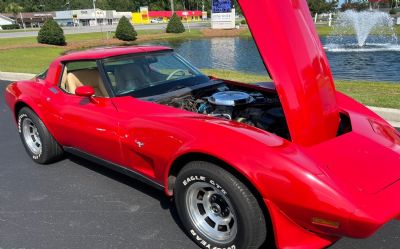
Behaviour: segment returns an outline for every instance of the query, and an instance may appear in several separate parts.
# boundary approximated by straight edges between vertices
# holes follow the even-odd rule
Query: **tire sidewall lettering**
[[[205,240],[199,235],[193,230],[195,229],[191,229],[190,232],[190,233],[196,241],[198,241],[200,245],[204,248],[211,249],[237,249],[236,245],[234,244],[233,244],[229,246],[222,247],[216,246],[211,245],[210,243]]]
[[[228,192],[216,181],[215,180],[203,175],[199,175],[195,174],[197,175],[190,175],[184,179],[181,183],[185,189],[189,187],[190,185],[195,183],[198,182],[204,182],[210,184],[220,191],[225,195],[228,196]],[[195,229],[192,227],[193,228],[189,229],[189,233],[193,238],[201,247],[209,249],[237,249],[237,247],[234,243],[228,246],[221,246],[213,245],[213,243],[205,239],[203,239],[202,235],[197,233]]]
[[[21,136],[23,140],[24,144],[26,144],[26,142],[24,138],[23,139],[22,128],[22,122],[24,118],[28,118],[29,116],[27,114],[23,113],[18,116],[18,131]],[[39,160],[42,155],[43,152],[42,151],[37,155],[33,154],[30,150],[31,149],[27,149],[30,153],[31,156],[33,160]],[[40,136],[40,132],[38,129],[39,134]]]
[[[18,120],[18,131],[21,135],[22,133],[22,121],[23,119],[28,117],[28,115],[24,113],[24,114],[19,115]]]
[[[183,179],[182,185],[186,188],[192,184],[196,182],[203,182],[208,183],[215,187],[219,190],[225,195],[227,196],[228,194],[226,190],[219,184],[216,181],[205,176],[199,175],[193,175],[186,177],[184,181]]]

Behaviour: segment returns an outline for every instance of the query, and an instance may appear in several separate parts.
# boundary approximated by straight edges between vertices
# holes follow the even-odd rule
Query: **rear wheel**
[[[218,166],[207,162],[195,161],[197,162],[191,162],[182,169],[177,178],[174,190],[176,207],[181,220],[189,235],[197,244],[204,248],[234,248],[238,249],[247,248],[259,248],[265,240],[267,232],[265,218],[261,208],[257,200],[248,188],[232,174]]]
[[[24,107],[19,111],[18,116],[18,130],[22,141],[27,152],[35,162],[42,164],[50,163],[55,161],[61,157],[63,153],[61,146],[56,142],[47,129],[44,124],[40,119],[30,108]]]

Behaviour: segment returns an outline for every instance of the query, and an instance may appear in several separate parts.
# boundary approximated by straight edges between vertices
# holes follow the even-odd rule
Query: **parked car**
[[[42,164],[48,164],[60,159],[65,152],[75,154],[133,177],[161,190],[174,199],[177,211],[187,234],[202,248],[257,248],[273,240],[278,248],[320,248],[328,246],[344,236],[358,238],[368,237],[389,221],[400,218],[400,134],[384,120],[363,105],[335,90],[330,67],[305,1],[271,1],[263,0],[256,5],[247,0],[240,2],[263,60],[273,78],[274,83],[247,84],[206,76],[168,47],[154,46],[120,47],[88,50],[61,56],[51,63],[47,71],[28,81],[15,82],[8,86],[5,93],[6,102],[12,111],[22,142],[33,161]]]
[[[157,24],[161,23],[165,23],[164,22],[162,18],[153,18],[155,19],[151,19],[151,23],[159,23]]]

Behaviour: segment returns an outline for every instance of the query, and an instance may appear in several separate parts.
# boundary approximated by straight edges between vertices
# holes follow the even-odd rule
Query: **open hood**
[[[335,94],[335,89],[330,67],[309,11],[306,0],[260,0],[256,1],[246,0],[238,0],[263,60],[270,74],[273,79],[283,107],[293,142],[305,146],[316,144],[336,136],[340,119]]]

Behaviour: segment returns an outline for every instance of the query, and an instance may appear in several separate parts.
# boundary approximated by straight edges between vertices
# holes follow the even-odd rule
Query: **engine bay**
[[[283,110],[280,103],[279,98],[275,91],[261,91],[255,90],[249,87],[245,87],[223,83],[221,83],[190,90],[185,93],[163,98],[154,102],[180,109],[210,116],[243,123],[275,134],[286,139],[290,140],[290,136]]]

